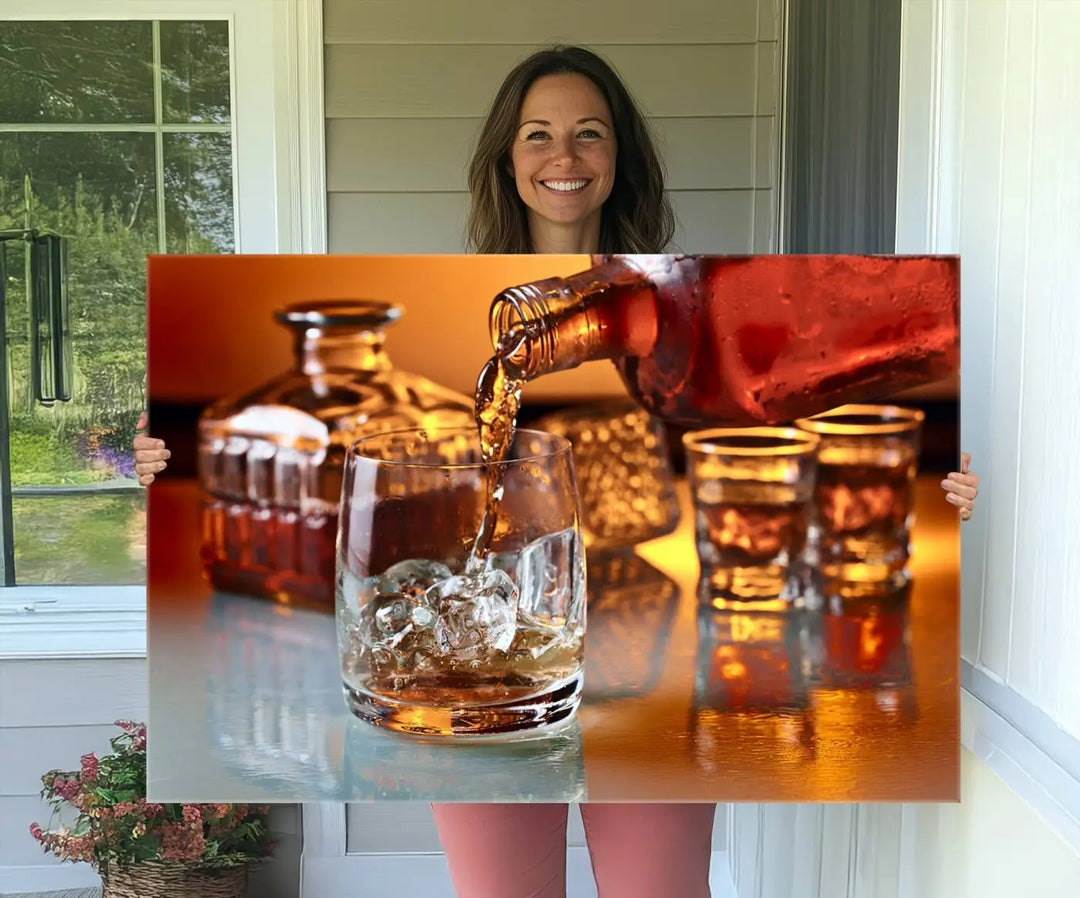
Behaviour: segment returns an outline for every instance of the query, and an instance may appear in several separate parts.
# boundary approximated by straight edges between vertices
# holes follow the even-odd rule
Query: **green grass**
[[[73,446],[62,443],[55,435],[39,433],[13,427],[10,438],[12,486],[49,485],[78,485],[91,483],[102,478],[78,459]]]
[[[146,582],[145,544],[145,489],[135,489],[128,495],[62,495],[43,498],[17,497],[13,501],[16,580],[21,584],[136,584]]]

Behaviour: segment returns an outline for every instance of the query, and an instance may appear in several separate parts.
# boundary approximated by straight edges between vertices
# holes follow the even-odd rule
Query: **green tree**
[[[77,482],[79,442],[91,429],[116,450],[128,449],[144,399],[146,360],[145,255],[159,251],[158,184],[164,184],[166,250],[193,253],[229,252],[233,246],[231,142],[229,133],[164,133],[164,165],[159,182],[154,132],[44,132],[0,132],[0,230],[30,225],[69,237],[69,292],[75,376],[73,401],[45,409],[32,400],[29,368],[29,311],[21,243],[7,244],[7,321],[13,431],[42,438],[15,455],[14,482],[40,482],[61,463],[73,465],[72,475],[53,482]],[[0,121],[31,126],[42,123],[150,124],[154,122],[152,27],[150,22],[8,22],[0,33]],[[161,24],[161,83],[164,121],[199,124],[229,121],[229,52],[226,22],[170,22]],[[32,197],[26,202],[24,179],[32,184]],[[49,444],[48,460],[40,451]]]

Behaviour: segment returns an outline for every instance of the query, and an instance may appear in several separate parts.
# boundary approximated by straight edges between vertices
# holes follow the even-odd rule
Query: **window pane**
[[[230,79],[228,22],[222,21],[186,22],[164,21],[160,24],[163,121],[167,123],[228,123],[230,119]]]
[[[153,134],[5,133],[0,149],[0,229],[19,227],[25,221],[24,177],[30,177],[31,196],[31,226],[54,230],[68,237],[68,288],[74,361],[74,393],[72,401],[47,408],[36,402],[32,393],[23,243],[7,242],[7,330],[9,358],[13,485],[72,485],[133,476],[130,460],[135,425],[143,403],[145,372],[145,257],[158,247]]]
[[[154,107],[151,22],[57,21],[18,22],[6,21],[0,29],[0,121],[8,123],[154,123]]]
[[[227,253],[234,251],[234,233],[231,136],[227,133],[164,134],[164,144],[167,252],[188,254]]]
[[[23,177],[31,177],[31,225],[56,231],[68,237],[68,287],[74,362],[74,399],[46,408],[33,400],[22,243],[7,242],[7,330],[10,380],[12,485],[75,485],[134,478],[131,444],[144,399],[145,363],[145,256],[157,248],[157,230],[154,134],[5,133],[0,147],[0,230],[24,224]],[[127,533],[136,499],[123,496],[65,496],[15,499],[14,531],[17,583],[139,583],[146,560],[126,549],[135,537]]]
[[[136,487],[128,493],[117,495],[60,495],[43,498],[14,498],[15,560],[18,582],[22,584],[138,584],[146,580],[146,491]]]

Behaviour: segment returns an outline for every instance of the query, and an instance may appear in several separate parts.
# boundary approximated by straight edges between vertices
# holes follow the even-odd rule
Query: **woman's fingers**
[[[136,451],[143,450],[165,450],[165,444],[163,440],[158,439],[143,435],[137,435],[133,441],[133,446]]]
[[[972,498],[962,496],[954,492],[947,492],[946,496],[946,500],[959,507],[964,508],[973,509],[974,502]]]
[[[946,500],[958,507],[961,520],[969,520],[973,514],[974,502],[978,494],[979,480],[977,476],[968,472],[968,465],[971,457],[965,452],[962,457],[962,464],[963,472],[952,472],[940,483],[946,494]]]
[[[148,416],[145,411],[140,414],[136,428],[139,432],[133,440],[134,458],[135,463],[134,468],[139,484],[143,486],[148,486],[154,481],[156,473],[163,471],[166,467],[166,460],[171,457],[171,453],[165,446],[164,441],[148,436],[144,432],[148,426]]]
[[[135,438],[133,443],[136,465],[157,462],[163,462],[171,457],[171,452],[166,447],[162,440],[139,435]]]
[[[970,475],[954,474],[949,475],[946,479],[941,482],[941,486],[947,493],[957,495],[963,498],[971,500],[975,499],[978,493],[978,481],[970,479]]]

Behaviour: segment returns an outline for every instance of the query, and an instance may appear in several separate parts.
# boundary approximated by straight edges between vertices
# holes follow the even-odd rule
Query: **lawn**
[[[21,584],[144,584],[146,577],[146,493],[141,487],[127,494],[91,495],[58,495],[46,497],[17,497],[13,499],[16,579]]]

